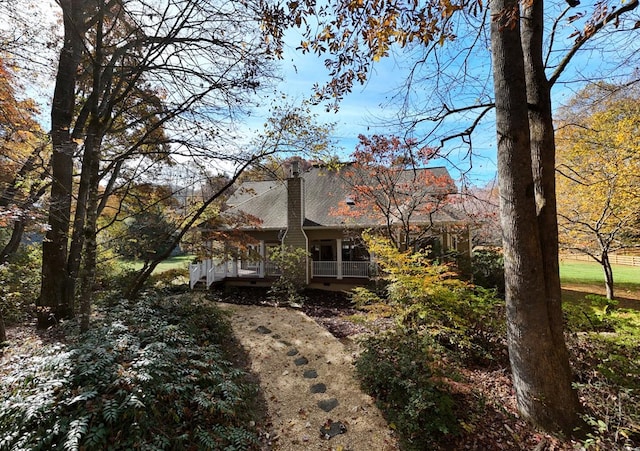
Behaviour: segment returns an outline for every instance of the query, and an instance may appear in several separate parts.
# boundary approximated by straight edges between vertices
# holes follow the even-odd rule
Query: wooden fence
[[[630,266],[640,266],[640,256],[634,255],[624,255],[610,254],[609,257],[611,264],[623,265]],[[566,254],[560,254],[560,260],[566,260],[585,261],[596,262],[589,256],[584,254],[572,253],[568,253]]]

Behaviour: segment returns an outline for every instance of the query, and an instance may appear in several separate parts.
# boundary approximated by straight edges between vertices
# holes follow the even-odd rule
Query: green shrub
[[[162,290],[176,293],[189,291],[189,268],[173,268],[161,272],[152,274],[149,279],[148,285],[154,286],[157,289],[162,289]]]
[[[436,368],[436,356],[433,343],[428,335],[398,329],[381,335],[369,337],[363,344],[364,350],[356,361],[356,369],[364,389],[374,397],[390,423],[397,431],[406,450],[426,450],[444,434],[455,433],[458,428],[453,399],[442,383],[437,382],[441,375]]]
[[[504,257],[501,251],[494,249],[484,249],[482,250],[474,251],[472,258],[472,270],[473,280],[476,285],[489,289],[495,289],[498,296],[504,298],[505,290],[504,267]]]
[[[495,296],[495,291],[481,288],[459,280],[456,274],[449,265],[433,263],[424,252],[400,252],[385,239],[365,233],[364,238],[369,249],[375,253],[386,283],[385,292],[382,296],[362,288],[354,292],[353,299],[357,306],[369,305],[368,310],[384,311],[377,304],[385,304],[393,309],[399,324],[407,328],[417,330],[427,329],[440,344],[452,351],[456,358],[462,358],[474,363],[486,364],[497,359],[504,359],[506,355],[506,328],[503,301]]]
[[[584,419],[591,429],[582,445],[584,449],[593,450],[603,449],[612,450],[635,449],[640,442],[640,398],[639,394],[640,390],[640,360],[638,356],[640,337],[640,311],[617,308],[617,303],[597,295],[587,295],[583,300],[563,304],[568,330],[572,332],[568,337],[568,345],[573,355],[571,359],[576,376],[576,386],[585,411]]]
[[[70,330],[71,345],[49,345],[27,362],[16,364],[3,382],[3,401],[0,407],[0,449],[112,449],[117,450],[134,449],[157,450],[202,449],[241,450],[258,448],[256,433],[247,427],[252,409],[247,400],[255,398],[257,387],[244,384],[244,374],[226,361],[218,343],[230,332],[219,311],[205,304],[177,302],[170,299],[162,302],[141,301],[135,305],[122,304],[100,313],[106,318],[82,336]]]
[[[32,245],[21,247],[8,263],[0,266],[0,308],[6,323],[16,323],[24,320],[32,314],[33,307],[40,290],[41,258],[41,246]]]
[[[304,303],[305,298],[302,293],[306,285],[306,273],[308,254],[305,249],[284,246],[271,249],[270,260],[276,264],[280,272],[280,276],[273,283],[269,291],[270,298],[277,303],[287,303],[293,305]]]
[[[605,332],[614,330],[614,320],[610,313],[614,310],[617,305],[617,301],[608,299],[603,296],[590,294],[585,296],[583,301],[575,302],[564,302],[563,307],[566,322],[566,330],[573,332],[594,331]]]

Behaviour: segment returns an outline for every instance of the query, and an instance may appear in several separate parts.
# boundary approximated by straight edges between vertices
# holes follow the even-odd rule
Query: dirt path
[[[354,375],[352,356],[345,346],[322,327],[301,312],[284,308],[227,304],[218,304],[224,309],[232,312],[230,319],[235,335],[247,352],[251,361],[250,368],[259,378],[273,430],[273,450],[342,450],[347,451],[372,450],[381,451],[398,449],[394,435],[370,397],[362,392]]]

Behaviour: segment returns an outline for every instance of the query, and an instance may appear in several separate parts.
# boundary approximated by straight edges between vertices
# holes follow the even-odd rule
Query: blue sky
[[[324,105],[318,105],[314,110],[322,121],[336,123],[334,138],[342,150],[341,155],[346,159],[358,143],[358,135],[387,134],[402,135],[403,130],[389,123],[397,121],[398,109],[388,103],[397,91],[398,87],[406,80],[408,72],[407,64],[403,59],[404,55],[395,54],[376,63],[365,85],[355,85],[352,92],[346,95],[337,113],[325,111]],[[284,81],[278,85],[278,89],[287,94],[290,99],[299,100],[310,97],[314,83],[321,83],[328,80],[328,71],[323,64],[324,58],[311,54],[303,55],[295,50],[295,43],[299,42],[300,37],[290,36],[287,41],[292,44],[286,49],[284,58],[280,65]],[[447,166],[453,177],[457,179],[462,171],[467,171],[466,176],[471,183],[483,184],[493,179],[496,172],[493,121],[489,116],[484,122],[488,126],[478,132],[474,138],[474,151],[478,154],[473,160],[471,167],[464,155],[456,155],[453,148],[451,160],[459,164],[457,168],[449,161],[441,159],[433,161],[432,166],[442,165]]]
[[[338,113],[327,113],[322,105],[316,107],[315,111],[323,121],[336,123],[334,137],[345,158],[353,151],[358,141],[358,134],[402,134],[404,129],[388,125],[397,115],[397,107],[387,105],[397,88],[407,77],[407,64],[417,55],[409,53],[393,55],[375,64],[366,84],[354,86],[352,93],[344,97]],[[628,72],[638,66],[637,62],[625,59],[634,51],[640,58],[640,40],[634,39],[638,32],[628,32],[624,34],[606,36],[581,51],[571,65],[571,75],[564,76],[554,89],[553,93],[556,106],[566,101],[595,73],[605,76],[619,72],[621,62]],[[294,49],[301,39],[294,31],[290,32],[287,41],[291,44],[285,49],[284,59],[280,62],[281,74],[284,81],[275,88],[287,94],[290,101],[301,100],[311,95],[313,83],[324,83],[328,78],[328,72],[323,63],[324,57],[319,58],[313,54],[303,55]],[[447,144],[447,149],[450,153],[450,161],[435,161],[434,165],[444,165],[448,167],[453,177],[458,178],[463,171],[471,183],[482,184],[495,177],[495,132],[493,126],[493,118],[490,114],[484,121],[484,127],[473,136],[474,156],[470,163],[466,156],[466,148],[456,148],[454,144]],[[451,101],[474,102],[474,96],[481,96],[483,92],[470,90],[466,84],[454,85],[461,69],[453,66],[451,86],[443,85],[436,89]],[[584,26],[578,22],[570,23],[565,20],[559,26],[556,47],[569,46],[574,41],[568,35]],[[470,59],[471,70],[487,74],[489,59],[486,43],[478,46],[480,54]],[[246,125],[248,131],[259,131],[266,117],[258,115],[250,117]],[[566,4],[562,0],[551,1],[547,4],[549,17],[556,17]],[[446,51],[454,56],[464,45],[464,39],[445,44]],[[583,0],[582,4],[571,12],[590,12],[596,0]],[[419,102],[430,95],[425,93],[430,87],[424,84],[413,100]],[[562,57],[564,50],[560,48],[550,59]],[[451,123],[451,127],[464,127],[464,123]],[[612,53],[602,52],[604,48],[610,49]],[[414,137],[422,138],[419,131]],[[621,41],[616,45],[612,44],[617,39]],[[58,10],[53,5],[49,9]]]
[[[380,124],[396,117],[397,109],[392,106],[385,106],[399,84],[405,81],[408,73],[407,65],[416,54],[397,54],[382,60],[375,65],[366,85],[354,87],[353,92],[345,97],[338,113],[326,113],[321,105],[316,110],[326,122],[336,122],[335,137],[347,157],[356,146],[358,134],[402,134],[404,130]],[[619,76],[618,80],[624,80],[639,64],[640,42],[637,38],[637,31],[620,32],[624,28],[624,24],[617,29],[608,26],[578,52],[552,91],[553,102],[556,108],[567,101],[589,81]],[[482,184],[494,179],[496,171],[496,148],[493,115],[489,114],[483,121],[483,125],[473,136],[474,156],[470,163],[466,154],[467,148],[455,143],[447,144],[446,150],[450,152],[450,161],[439,160],[433,163],[447,166],[454,178],[458,178],[463,171],[470,183]],[[480,41],[477,52],[462,64],[451,65],[451,86],[446,86],[446,81],[436,89],[445,91],[441,97],[450,105],[457,101],[458,106],[484,100],[483,96],[488,91],[491,97],[492,85],[489,75],[490,56],[488,50],[487,36],[483,36],[484,42]],[[313,85],[327,80],[327,70],[322,62],[324,58],[313,55],[302,55],[294,49],[301,39],[290,33],[287,41],[291,43],[280,66],[284,80],[278,87],[292,99],[306,98],[311,94]],[[575,42],[574,32],[582,30],[599,0],[583,0],[579,7],[573,8],[557,25],[553,51],[549,57],[548,65],[553,68]],[[560,16],[567,4],[561,0],[547,2],[546,13],[548,18],[547,31],[551,28],[551,21]],[[445,44],[445,54],[456,57],[465,52],[464,41],[462,37],[455,42]],[[470,74],[469,83],[480,80],[478,86],[469,88],[466,81],[457,85],[456,75],[464,77]],[[424,84],[414,98],[418,102],[424,97],[430,97],[430,93],[425,93],[430,85]],[[449,127],[465,128],[469,122],[451,123]],[[567,20],[568,16],[583,14],[580,19],[572,21]],[[630,17],[631,28],[637,17]],[[471,34],[477,24],[470,24]],[[474,78],[475,72],[480,74],[478,78]],[[417,131],[416,138],[422,138]]]

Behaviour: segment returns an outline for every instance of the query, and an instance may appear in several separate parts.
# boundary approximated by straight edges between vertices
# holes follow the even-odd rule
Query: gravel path
[[[250,370],[258,376],[272,426],[272,450],[326,450],[347,451],[372,450],[381,451],[398,449],[394,435],[370,397],[362,392],[354,375],[352,356],[342,343],[302,312],[285,308],[228,304],[218,304],[232,313],[230,319],[236,337],[248,354],[251,362]]]

